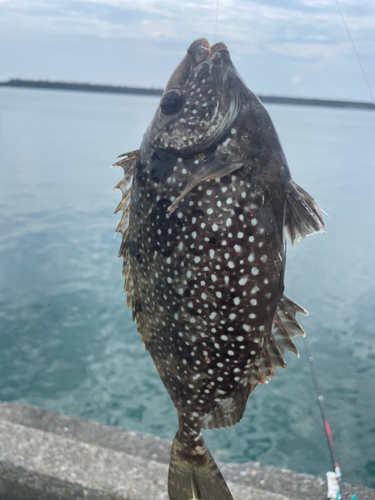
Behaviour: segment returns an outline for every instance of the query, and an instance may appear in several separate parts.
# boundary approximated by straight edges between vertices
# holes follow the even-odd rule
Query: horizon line
[[[155,88],[145,88],[139,87],[119,86],[107,84],[97,84],[40,80],[10,79],[6,81],[0,82],[0,86],[6,86],[16,88],[31,88],[38,89],[61,90],[75,91],[98,92],[124,94],[142,95],[161,96],[163,93],[163,89]],[[375,104],[369,101],[355,101],[299,97],[294,97],[256,94],[263,103],[302,105],[333,107],[339,107],[375,110]]]

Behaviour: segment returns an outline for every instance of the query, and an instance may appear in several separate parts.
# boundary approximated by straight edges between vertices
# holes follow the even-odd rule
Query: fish
[[[153,119],[144,135],[139,149],[120,156],[115,164],[124,168],[124,178],[115,186],[122,191],[122,198],[115,212],[122,211],[117,230],[123,234],[119,255],[123,260],[124,290],[141,338],[177,411],[179,427],[172,444],[168,481],[169,500],[232,500],[231,493],[201,434],[201,429],[215,429],[234,425],[242,418],[248,398],[258,384],[266,383],[279,367],[285,368],[284,350],[298,354],[293,338],[306,333],[295,318],[297,313],[307,314],[306,310],[284,295],[284,281],[287,236],[294,241],[325,230],[320,207],[310,195],[294,182],[274,126],[268,113],[258,98],[249,89],[233,65],[228,48],[222,41],[212,45],[203,37],[190,44],[185,56],[170,77]]]

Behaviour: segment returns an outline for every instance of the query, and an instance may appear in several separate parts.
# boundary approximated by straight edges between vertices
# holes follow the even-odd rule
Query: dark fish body
[[[276,367],[286,367],[282,353],[287,349],[297,353],[292,338],[305,333],[295,319],[296,312],[307,312],[284,295],[285,237],[288,233],[293,240],[324,229],[318,206],[308,194],[293,182],[277,135],[268,114],[256,96],[246,87],[233,66],[227,49],[222,42],[211,47],[204,38],[190,45],[187,55],[171,76],[154,119],[145,134],[139,151],[130,153],[117,163],[124,167],[125,177],[119,184],[124,196],[118,208],[124,213],[118,229],[124,235],[120,253],[124,258],[125,289],[142,339],[177,410],[180,427],[173,443],[169,479],[170,500],[228,500],[232,497],[200,434],[201,428],[215,428],[233,425],[241,419],[249,396],[257,384],[272,376]]]

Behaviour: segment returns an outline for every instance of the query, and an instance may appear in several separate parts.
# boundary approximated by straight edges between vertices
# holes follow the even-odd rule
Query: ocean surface
[[[118,155],[137,148],[158,104],[159,98],[75,92],[0,88],[0,400],[25,402],[49,409],[171,439],[178,428],[174,408],[137,333],[122,290],[121,261],[116,259],[121,239],[113,236],[120,216],[112,216],[121,194],[111,189],[122,178],[122,168],[108,168]],[[345,481],[375,487],[375,113],[370,111],[274,105],[267,105],[283,145],[295,181],[317,199],[330,217],[325,218],[328,233],[310,237],[288,249],[285,293],[311,312],[302,322],[308,334]],[[243,420],[233,428],[204,432],[207,444],[220,460],[231,462],[256,461],[322,476],[332,467],[302,339],[295,340],[301,356],[286,353],[287,369],[279,369],[269,385],[258,386],[251,396]]]

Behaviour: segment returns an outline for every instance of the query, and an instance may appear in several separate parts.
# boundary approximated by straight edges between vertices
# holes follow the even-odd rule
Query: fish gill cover
[[[292,181],[290,172],[272,121],[260,101],[247,87],[235,69],[226,46],[221,42],[211,47],[205,38],[194,41],[170,78],[154,117],[143,138],[140,149],[126,154],[115,164],[123,167],[125,175],[117,186],[122,192],[122,199],[116,210],[122,210],[122,217],[117,229],[122,235],[121,255],[128,304],[132,309],[139,333],[177,410],[179,425],[172,447],[168,486],[170,500],[231,500],[232,496],[200,433],[201,428],[212,429],[234,425],[242,418],[248,398],[255,387],[273,376],[277,367],[285,367],[284,350],[298,353],[292,338],[305,333],[295,318],[297,312],[308,314],[305,310],[284,295],[284,276],[286,257],[286,234],[293,240],[325,230],[319,207],[310,195]]]

